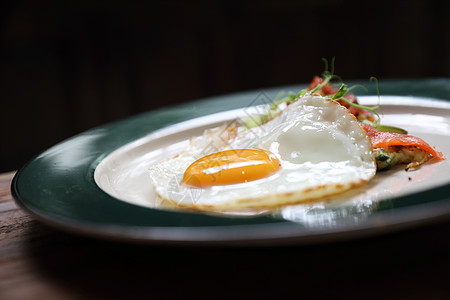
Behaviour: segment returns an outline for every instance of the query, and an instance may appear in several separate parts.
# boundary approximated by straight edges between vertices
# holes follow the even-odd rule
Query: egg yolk
[[[270,152],[264,150],[254,149],[235,149],[233,150],[227,150],[215,153],[202,157],[190,165],[185,172],[183,178],[183,182],[192,186],[203,188],[215,185],[224,185],[242,183],[259,179],[269,176],[278,170],[280,166],[278,159]]]

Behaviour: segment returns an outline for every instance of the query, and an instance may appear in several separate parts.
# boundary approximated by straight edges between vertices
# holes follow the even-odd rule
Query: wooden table
[[[168,299],[178,298],[183,299],[249,299],[272,298],[281,299],[293,294],[296,298],[317,299],[339,297],[354,299],[450,299],[450,221],[377,237],[320,245],[274,248],[175,248],[125,244],[95,240],[57,231],[34,220],[15,205],[10,193],[10,183],[14,173],[0,174],[0,299]]]

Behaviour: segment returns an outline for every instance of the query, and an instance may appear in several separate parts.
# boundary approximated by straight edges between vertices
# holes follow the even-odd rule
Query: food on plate
[[[334,75],[326,71],[321,77],[315,76],[309,86],[308,90],[321,95],[331,97],[347,108],[361,123],[361,125],[369,135],[373,146],[378,170],[387,170],[398,164],[406,164],[406,169],[416,168],[433,157],[440,160],[444,160],[445,158],[442,153],[436,150],[423,140],[417,137],[407,135],[407,131],[400,128],[380,124],[378,115],[375,110],[380,107],[364,107],[359,104],[356,96],[351,93],[345,93],[347,89],[346,84],[341,84],[339,89],[330,84],[330,82]],[[340,94],[341,90],[345,92]]]
[[[373,108],[369,108],[371,111],[359,105],[357,98],[353,93],[345,93],[341,98],[336,100],[340,104],[344,106],[360,121],[366,121],[375,122],[376,120],[375,114]],[[308,91],[314,91],[314,93],[319,94],[325,96],[335,96],[339,92],[339,88],[337,88],[330,84],[326,79],[330,77],[325,74],[323,77],[315,76],[308,87]],[[347,86],[340,86],[343,87],[342,91]]]
[[[436,150],[423,140],[417,137],[405,134],[401,134],[394,132],[390,132],[380,131],[369,125],[361,123],[361,125],[368,134],[371,140],[374,150],[375,157],[377,162],[377,166],[379,170],[387,170],[397,164],[407,164],[406,169],[414,168],[426,162],[431,157],[441,160],[445,159],[442,153]]]
[[[150,178],[156,192],[161,198],[180,207],[204,210],[233,210],[249,208],[267,208],[310,201],[337,194],[361,185],[370,180],[376,174],[376,166],[369,137],[357,120],[345,107],[333,100],[322,96],[306,93],[263,124],[249,129],[243,129],[237,124],[207,131],[201,136],[193,138],[187,148],[175,157],[150,167]]]
[[[314,77],[308,88],[296,94],[292,93],[285,97],[280,94],[263,114],[246,116],[226,125],[206,130],[202,135],[191,139],[188,147],[175,157],[149,167],[151,182],[157,195],[171,205],[188,209],[208,211],[230,211],[250,209],[264,209],[324,199],[360,186],[372,179],[378,170],[387,170],[398,164],[406,164],[406,169],[418,167],[432,157],[443,161],[445,156],[421,139],[407,134],[403,129],[380,124],[379,105],[369,107],[359,104],[357,98],[345,84],[332,85],[330,81],[337,77],[326,69],[321,77]]]

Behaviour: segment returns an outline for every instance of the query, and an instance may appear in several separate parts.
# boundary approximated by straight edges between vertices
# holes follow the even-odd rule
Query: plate
[[[240,114],[247,114],[270,102],[280,90],[297,91],[305,86],[291,86],[215,97],[146,113],[84,132],[60,143],[40,154],[17,172],[12,184],[12,193],[18,204],[38,219],[57,228],[85,235],[125,241],[177,245],[278,245],[326,242],[383,233],[448,218],[450,214],[450,160],[429,162],[417,170],[406,172],[401,167],[379,174],[364,187],[336,197],[331,201],[285,207],[275,211],[249,215],[231,214],[208,214],[174,210],[162,207],[150,190],[147,174],[148,165],[177,153],[193,135],[199,134],[205,129],[231,120]],[[420,80],[389,80],[380,82],[382,97],[383,123],[404,128],[435,146],[448,157],[450,150],[450,79],[424,79]],[[358,96],[364,105],[378,102],[372,86],[367,94]]]

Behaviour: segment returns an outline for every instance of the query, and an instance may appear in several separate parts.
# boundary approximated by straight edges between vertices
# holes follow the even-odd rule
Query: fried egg
[[[274,118],[260,126],[238,133],[233,126],[224,126],[205,131],[203,135],[192,139],[188,147],[175,157],[154,165],[149,168],[151,182],[157,195],[163,199],[178,206],[191,209],[215,211],[229,211],[250,208],[269,208],[312,201],[343,192],[363,184],[370,180],[376,173],[376,166],[372,153],[373,149],[367,133],[359,126],[357,120],[348,110],[331,99],[307,94],[285,108]]]

